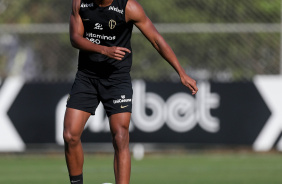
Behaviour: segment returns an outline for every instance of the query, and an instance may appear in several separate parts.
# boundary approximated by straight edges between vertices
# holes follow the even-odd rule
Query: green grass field
[[[282,184],[282,155],[278,154],[254,154],[248,153],[244,154],[226,153],[219,154],[211,153],[210,154],[204,153],[194,154],[168,155],[146,155],[144,159],[140,161],[132,160],[132,166],[131,183],[134,184],[221,184]],[[0,184],[69,184],[68,176],[63,155],[0,155]],[[85,157],[84,178],[85,184],[101,184],[107,182],[114,183],[114,178],[112,166],[112,155],[86,155]]]

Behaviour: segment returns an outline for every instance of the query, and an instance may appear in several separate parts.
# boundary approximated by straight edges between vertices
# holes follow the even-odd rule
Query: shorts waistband
[[[77,74],[82,75],[89,78],[98,79],[109,79],[114,78],[127,77],[131,77],[130,74],[131,73],[115,73],[108,75],[98,75],[88,74],[83,71],[79,70],[78,69]]]

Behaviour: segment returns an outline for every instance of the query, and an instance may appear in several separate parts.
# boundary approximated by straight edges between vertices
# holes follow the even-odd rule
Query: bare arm
[[[179,75],[183,84],[189,88],[192,92],[192,94],[196,94],[198,90],[197,86],[196,85],[196,81],[189,77],[181,66],[176,56],[171,48],[166,42],[156,29],[152,22],[151,21],[146,15],[143,9],[140,4],[139,4],[134,0],[129,0],[126,7],[126,17],[127,21],[133,21],[135,25],[144,35],[152,44],[154,47],[160,54],[176,71]]]
[[[115,47],[117,46],[112,47],[108,47],[96,44],[91,42],[85,38],[83,36],[84,32],[84,28],[82,20],[79,14],[81,0],[73,0],[72,3],[72,9],[70,17],[69,31],[70,35],[70,39],[72,46],[78,49],[93,52],[99,53],[115,59],[118,60],[122,60],[126,52],[130,53],[131,52],[129,49],[121,47]]]

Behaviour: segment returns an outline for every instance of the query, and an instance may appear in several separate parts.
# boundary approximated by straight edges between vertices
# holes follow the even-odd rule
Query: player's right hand
[[[124,57],[126,53],[130,53],[132,52],[128,49],[123,47],[118,47],[114,46],[112,47],[106,47],[106,49],[105,49],[103,54],[111,58],[118,60],[122,60]]]

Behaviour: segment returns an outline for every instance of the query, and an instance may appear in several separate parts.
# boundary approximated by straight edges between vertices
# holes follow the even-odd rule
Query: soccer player
[[[181,82],[190,89],[193,95],[198,91],[195,80],[189,77],[179,63],[173,51],[158,32],[150,20],[146,15],[142,7],[134,0],[72,0],[72,9],[70,17],[70,38],[72,46],[79,49],[78,68],[77,74],[70,93],[65,114],[63,135],[65,143],[65,151],[66,161],[70,178],[72,184],[83,184],[83,165],[84,157],[80,138],[86,122],[90,116],[95,114],[95,111],[99,103],[102,102],[109,120],[114,150],[114,169],[116,184],[129,184],[130,180],[131,161],[129,147],[129,127],[132,105],[132,88],[130,75],[130,71],[132,63],[132,51],[130,43],[133,25],[137,27],[153,45],[153,46],[160,54],[176,71],[179,74]]]

